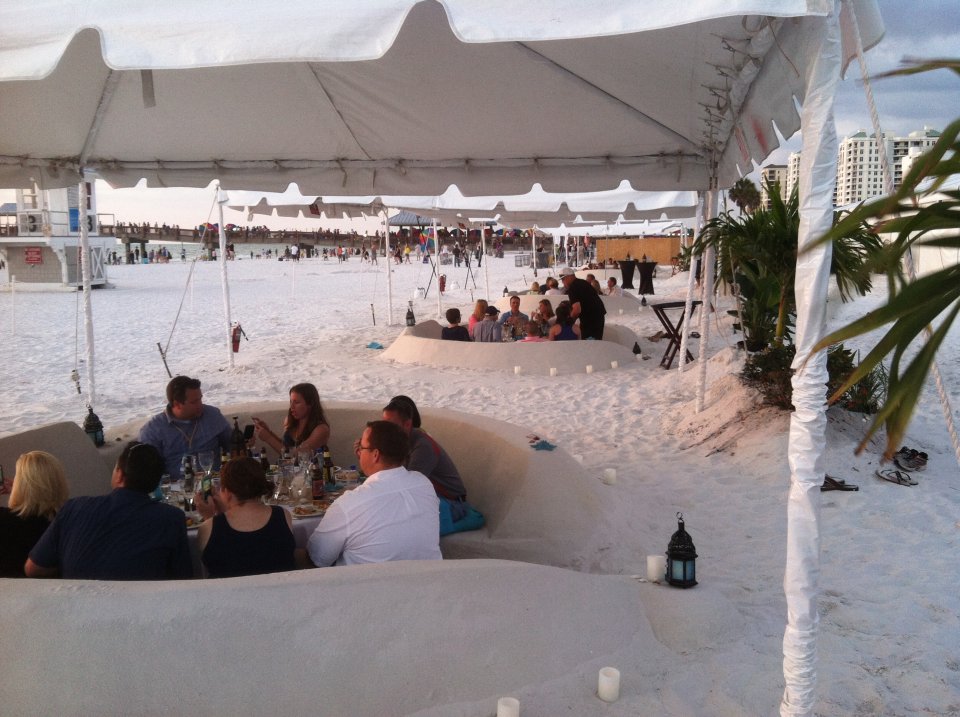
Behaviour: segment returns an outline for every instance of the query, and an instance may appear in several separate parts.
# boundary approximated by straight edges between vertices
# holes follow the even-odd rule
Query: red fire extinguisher
[[[445,292],[446,284],[446,274],[441,274],[438,281],[439,285],[439,290],[441,294]]]
[[[241,334],[246,340],[249,340],[246,335],[239,322],[233,323],[231,334],[232,348],[234,353],[239,352]]]

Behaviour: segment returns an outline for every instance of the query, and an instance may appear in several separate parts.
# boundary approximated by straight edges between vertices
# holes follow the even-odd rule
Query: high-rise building
[[[862,130],[842,140],[839,146],[834,204],[840,206],[854,204],[885,193],[880,153],[873,135]],[[889,133],[884,133],[882,144],[893,176],[894,188],[898,188],[912,159],[931,148],[940,137],[940,132],[925,126],[923,130],[912,132],[905,137],[896,137]],[[800,153],[791,153],[787,164],[784,196],[788,196],[798,181]]]
[[[761,206],[765,209],[771,209],[771,202],[768,190],[768,186],[779,185],[779,188],[781,197],[787,197],[786,190],[788,174],[788,169],[787,165],[767,165],[761,169],[761,185],[760,189],[761,197]]]

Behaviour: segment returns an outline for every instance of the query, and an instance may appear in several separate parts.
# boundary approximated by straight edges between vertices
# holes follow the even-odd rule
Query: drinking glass
[[[214,464],[214,455],[212,451],[200,451],[197,456],[200,468],[209,476],[211,472]]]
[[[165,473],[161,476],[160,485],[163,498],[163,502],[168,503],[170,499],[172,487],[171,478],[170,474]]]

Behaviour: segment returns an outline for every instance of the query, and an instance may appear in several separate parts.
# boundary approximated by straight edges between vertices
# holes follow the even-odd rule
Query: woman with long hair
[[[24,565],[29,553],[68,497],[68,488],[62,463],[51,454],[43,451],[31,451],[23,454],[18,458],[8,508],[0,508],[0,577],[24,577]]]
[[[549,331],[548,337],[550,341],[573,340],[578,340],[581,338],[580,327],[575,324],[575,320],[571,315],[571,310],[569,302],[565,301],[557,305],[556,314],[556,321]]]
[[[289,391],[290,406],[284,422],[284,432],[282,436],[277,436],[260,418],[251,418],[256,428],[256,436],[280,454],[286,449],[298,451],[314,451],[329,443],[330,427],[326,419],[318,391],[312,383],[301,383],[292,387]]]
[[[477,299],[474,310],[469,319],[468,324],[468,332],[471,338],[475,340],[474,330],[477,323],[482,322],[484,318],[486,310],[488,306],[488,302],[483,299]]]

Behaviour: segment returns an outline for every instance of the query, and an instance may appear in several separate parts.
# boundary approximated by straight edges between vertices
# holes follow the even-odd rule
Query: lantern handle
[[[676,516],[679,522],[683,523],[683,516],[682,512],[678,511],[676,514]]]

